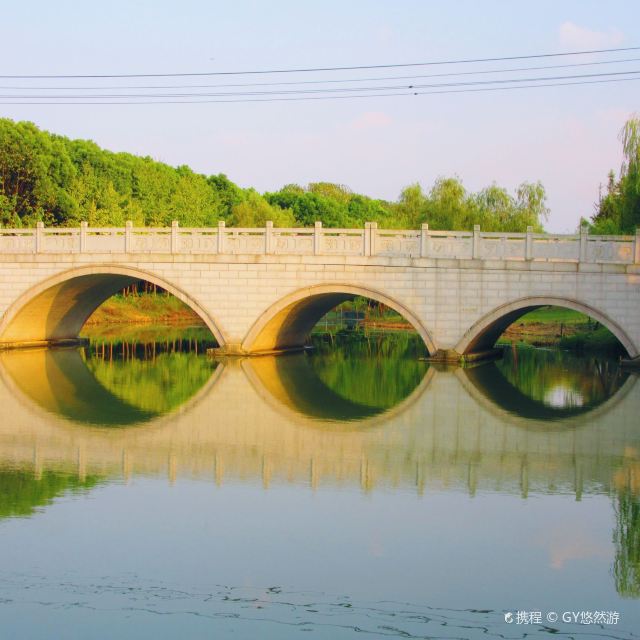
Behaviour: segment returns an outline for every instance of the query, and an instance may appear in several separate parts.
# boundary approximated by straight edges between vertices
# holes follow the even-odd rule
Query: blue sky
[[[0,116],[32,121],[46,129],[69,136],[93,139],[104,147],[147,155],[172,164],[187,164],[204,173],[225,173],[239,184],[269,191],[291,182],[334,181],[373,196],[396,199],[403,187],[418,181],[427,189],[438,176],[457,175],[471,191],[495,182],[512,190],[522,181],[543,181],[552,211],[547,228],[556,231],[573,231],[581,215],[591,215],[599,184],[606,182],[607,172],[620,167],[621,153],[618,132],[628,116],[640,110],[640,81],[515,91],[307,102],[114,106],[0,105]],[[311,2],[237,0],[233,2],[112,0],[107,3],[71,1],[25,2],[4,5],[0,46],[0,74],[156,73],[379,64],[514,55],[639,45],[640,3],[630,1],[447,2],[362,0]],[[626,70],[640,69],[640,62],[620,66]],[[640,58],[640,51],[617,55]]]

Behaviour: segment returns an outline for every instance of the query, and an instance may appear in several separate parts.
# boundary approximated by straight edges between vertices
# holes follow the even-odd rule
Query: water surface
[[[538,350],[509,351],[503,360],[467,369],[445,369],[428,364],[415,337],[400,333],[316,339],[316,350],[302,355],[215,362],[204,355],[206,337],[103,336],[86,349],[3,352],[0,356],[0,636],[22,638],[212,638],[349,638],[353,637],[482,638],[548,634],[580,638],[632,638],[640,625],[640,390],[636,375],[621,371],[613,361]],[[504,613],[520,611],[617,611],[618,625],[586,626],[559,622],[525,626],[505,623]]]

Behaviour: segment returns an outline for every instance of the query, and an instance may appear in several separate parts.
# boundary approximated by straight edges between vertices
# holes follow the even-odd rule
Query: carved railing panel
[[[91,253],[125,253],[125,230],[121,228],[87,228],[84,238],[83,252]]]
[[[476,257],[480,259],[515,260],[526,260],[526,236],[522,234],[505,234],[491,232],[493,233],[480,233],[478,240],[478,253]]]
[[[223,252],[230,254],[264,254],[266,251],[266,244],[265,240],[266,234],[265,229],[227,229],[224,231]]]
[[[171,253],[171,230],[166,228],[136,228],[131,230],[131,236],[129,246],[129,252],[156,253]]]
[[[578,261],[580,257],[580,240],[579,236],[545,236],[537,233],[533,239],[533,252],[532,256],[534,260],[563,261]]]
[[[633,263],[634,259],[635,239],[630,236],[601,236],[599,237],[590,237],[587,243],[587,250],[586,261],[591,262],[618,263]]]
[[[175,251],[178,253],[198,253],[213,254],[217,253],[218,241],[218,230],[204,229],[179,229],[176,233],[176,244]]]
[[[473,258],[473,233],[465,232],[432,231],[429,233],[428,248],[425,257],[434,258],[467,259]]]
[[[327,255],[346,255],[357,256],[365,254],[365,248],[364,244],[365,234],[364,230],[352,229],[324,229],[321,236],[320,253]]]
[[[276,228],[272,230],[271,241],[271,245],[268,250],[269,253],[281,255],[312,255],[314,252],[314,229]]]
[[[376,235],[373,243],[375,255],[383,256],[414,257],[419,257],[421,254],[421,247],[420,232],[416,231],[400,231],[380,230],[378,229],[372,232]]]
[[[46,253],[77,253],[80,249],[80,231],[77,229],[47,229],[42,231],[41,239],[41,243],[39,247],[39,252]]]
[[[35,230],[29,229],[6,230],[2,229],[0,232],[0,252],[9,254],[14,253],[32,253],[36,251],[35,238]]]

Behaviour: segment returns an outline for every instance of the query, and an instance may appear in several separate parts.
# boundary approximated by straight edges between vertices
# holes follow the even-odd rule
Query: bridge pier
[[[462,354],[454,349],[440,349],[426,360],[433,362],[454,365],[462,365],[467,363],[498,359],[503,357],[503,349],[497,348],[494,348],[465,354]]]
[[[76,338],[44,339],[26,340],[4,341],[0,341],[0,351],[5,350],[21,349],[44,348],[56,348],[88,346],[89,340],[85,338],[78,337]]]
[[[207,354],[213,357],[228,358],[241,358],[267,356],[282,355],[299,352],[304,350],[308,347],[305,345],[259,350],[247,350],[239,343],[228,343],[223,346],[215,347],[207,349]]]
[[[622,366],[626,368],[635,369],[640,370],[640,356],[634,357],[636,358],[622,359],[621,362]]]

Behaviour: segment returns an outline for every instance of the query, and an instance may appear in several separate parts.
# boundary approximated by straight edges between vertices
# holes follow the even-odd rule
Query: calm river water
[[[503,360],[467,369],[444,369],[420,360],[420,347],[405,333],[320,341],[313,353],[216,362],[204,355],[207,340],[196,331],[96,338],[89,348],[0,352],[0,639],[204,638],[522,638],[544,634],[576,638],[640,638],[640,385],[635,374],[623,373],[613,361],[540,350],[507,351]],[[596,625],[562,621],[563,612],[590,613]]]

